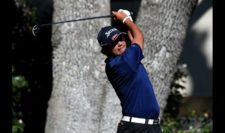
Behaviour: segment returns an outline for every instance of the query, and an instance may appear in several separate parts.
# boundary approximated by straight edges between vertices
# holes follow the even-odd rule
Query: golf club
[[[113,17],[113,15],[106,15],[104,16],[99,16],[93,17],[83,18],[71,20],[65,21],[56,22],[44,24],[38,24],[33,26],[32,31],[32,33],[35,37],[37,35],[40,29],[40,27],[51,26],[49,25],[59,24],[71,22],[80,21],[88,20],[93,19],[98,19],[102,18]]]
[[[113,15],[107,15],[103,16],[99,16],[93,17],[82,18],[71,20],[56,22],[44,24],[38,24],[33,26],[32,30],[32,34],[35,36],[37,36],[38,33],[40,29],[40,27],[51,26],[49,25],[59,24],[71,22],[80,21],[89,20],[93,19],[97,19],[104,18],[113,17]],[[131,15],[133,15],[133,12],[130,12]]]

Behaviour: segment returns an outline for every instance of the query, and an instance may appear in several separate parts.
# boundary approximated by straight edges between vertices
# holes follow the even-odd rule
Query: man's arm
[[[133,38],[132,34],[130,30],[128,30],[128,36],[131,41],[132,42],[133,42]]]
[[[133,39],[130,41],[133,43],[135,43],[139,45],[142,50],[143,50],[144,46],[144,39],[142,31],[139,28],[139,27],[128,18],[129,19],[126,19],[124,23],[124,25],[125,23],[130,31],[130,33],[129,32],[128,30],[128,34],[131,39],[132,36]],[[116,18],[117,19],[121,21],[123,21],[124,19],[127,15],[125,13],[121,12],[116,12],[114,11],[112,12],[113,14]],[[131,32],[131,37],[130,37],[129,33],[130,34]]]

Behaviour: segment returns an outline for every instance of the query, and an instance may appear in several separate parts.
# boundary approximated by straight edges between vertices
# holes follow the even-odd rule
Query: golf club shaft
[[[109,17],[113,17],[113,15],[106,15],[104,16],[99,16],[93,17],[83,18],[71,20],[65,21],[56,22],[44,24],[38,24],[37,23],[38,27],[48,26],[56,24],[64,23],[78,21],[89,20],[94,19],[105,18]]]
[[[32,34],[35,36],[38,34],[40,27],[44,27],[53,25],[58,24],[71,22],[80,21],[88,20],[95,19],[106,18],[113,17],[113,15],[107,15],[103,16],[98,16],[94,17],[82,18],[71,20],[57,22],[42,24],[38,24],[33,26],[32,30]],[[133,15],[133,12],[130,12],[130,15]]]

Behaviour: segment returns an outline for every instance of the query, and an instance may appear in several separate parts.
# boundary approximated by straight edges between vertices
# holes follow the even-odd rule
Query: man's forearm
[[[133,36],[130,30],[128,30],[128,36],[131,42],[133,41]]]
[[[133,39],[130,41],[133,43],[137,43],[141,48],[143,51],[144,45],[144,40],[142,31],[140,30],[138,26],[129,19],[128,19],[123,23],[126,24],[132,35]]]

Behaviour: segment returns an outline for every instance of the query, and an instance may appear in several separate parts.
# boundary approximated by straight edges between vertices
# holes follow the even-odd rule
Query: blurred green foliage
[[[15,75],[15,69],[16,68],[12,67],[12,117],[12,133],[23,133],[24,126],[23,119],[22,107],[21,103],[22,91],[24,91],[29,90],[28,85],[28,83],[24,76],[20,75]]]
[[[185,87],[180,83],[185,81],[181,79],[183,79],[188,76],[188,72],[186,68],[187,67],[184,63],[183,65],[179,65],[177,66],[177,70],[174,75],[173,81],[170,88],[171,90],[169,96],[167,100],[167,105],[165,109],[164,110],[163,116],[162,123],[161,125],[164,133],[212,133],[212,119],[207,112],[205,112],[198,116],[195,110],[190,110],[187,116],[178,116],[179,112],[179,108],[181,104],[183,97],[180,92],[179,89],[185,89]]]
[[[25,125],[24,120],[23,108],[22,101],[22,93],[27,92],[31,91],[28,81],[25,75],[20,71],[19,71],[14,63],[14,59],[13,61],[12,70],[12,133],[23,133]],[[11,32],[12,40],[12,45],[11,43],[13,54],[15,54],[16,49],[18,49],[21,42],[20,40],[32,31],[32,25],[35,23],[36,19],[35,9],[36,8],[32,7],[31,1],[27,0],[15,0],[14,2],[16,10],[15,16],[15,23],[12,28],[13,28]]]
[[[14,1],[15,3],[16,8],[17,6],[17,10],[20,14],[18,15],[20,15],[17,21],[18,21],[12,32],[12,34],[16,34],[22,36],[24,36],[26,32],[31,33],[32,29],[32,27],[36,22],[37,21],[36,12],[37,9],[33,6],[32,5],[32,1],[28,0],[16,0]]]
[[[213,132],[212,125],[212,119],[211,117],[207,117],[202,114],[201,116],[196,116],[198,115],[192,116],[190,115],[192,114],[185,116],[180,116],[175,118],[168,113],[165,113],[163,117],[163,120],[161,125],[164,133],[211,133]]]

